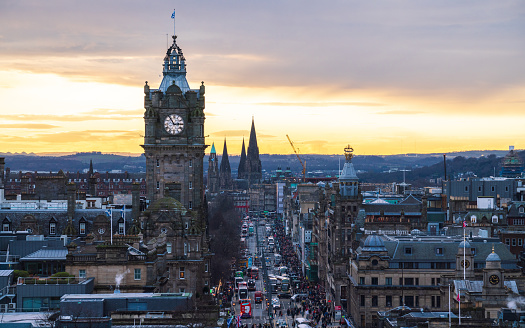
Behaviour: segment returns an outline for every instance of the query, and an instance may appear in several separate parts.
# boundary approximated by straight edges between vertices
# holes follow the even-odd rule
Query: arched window
[[[166,247],[168,255],[169,254],[173,253],[172,252],[172,244],[169,242],[168,242]]]
[[[125,234],[125,223],[123,218],[120,218],[118,221],[118,234],[123,235]]]
[[[85,235],[86,233],[86,220],[83,218],[81,218],[79,222],[79,231],[80,235]]]
[[[57,233],[57,223],[55,218],[52,218],[49,222],[49,234],[52,235],[56,235]]]
[[[7,231],[11,231],[11,221],[8,217],[4,218],[2,225],[2,231],[9,232]]]

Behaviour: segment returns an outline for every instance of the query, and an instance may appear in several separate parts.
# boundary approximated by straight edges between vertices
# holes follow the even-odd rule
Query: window
[[[8,223],[3,223],[2,231],[10,231],[10,224]]]
[[[156,188],[159,189],[160,189],[160,183],[158,180],[156,183]]]
[[[468,192],[468,186],[465,186],[465,192]]]
[[[185,267],[180,267],[179,270],[179,279],[185,279]]]
[[[125,224],[123,219],[121,218],[118,223],[118,234],[123,235],[125,234]]]
[[[471,221],[471,223],[476,223],[477,221],[477,217],[474,215],[472,215],[470,219]]]
[[[410,246],[406,247],[405,246],[404,253],[405,251],[405,255],[412,255],[412,247]]]
[[[507,185],[505,188],[506,193],[507,192],[509,191],[509,187]]]
[[[185,288],[180,288],[179,291],[181,293],[185,293]]]
[[[86,278],[86,270],[84,269],[80,269],[79,272],[79,278]]]
[[[492,186],[491,189],[492,192],[495,192],[495,186]]]
[[[415,306],[418,307],[419,307],[419,296],[416,295],[415,298]]]
[[[388,286],[392,285],[392,277],[385,277],[385,285],[390,285]]]
[[[377,307],[378,305],[378,297],[377,295],[373,295],[372,298],[372,305],[373,307]]]
[[[56,223],[54,222],[50,222],[49,227],[49,231],[50,235],[55,235],[56,233]]]
[[[438,255],[442,256],[444,254],[443,252],[443,248],[441,247],[439,247],[435,249],[435,254]]]
[[[365,285],[365,277],[360,277],[359,280],[359,284],[361,285]]]
[[[378,261],[379,260],[375,259],[373,260],[372,261],[372,265],[374,266],[378,265]]]
[[[493,215],[492,218],[492,223],[497,224],[498,222],[498,217],[495,215]]]
[[[188,251],[188,248],[187,243],[184,243],[184,255],[187,255]]]
[[[405,285],[412,286],[414,285],[414,278],[405,278],[404,283],[405,281]]]
[[[480,186],[478,186],[478,192],[481,192],[482,191],[482,187]]]
[[[378,277],[372,277],[371,280],[371,284],[374,285],[378,285]]]
[[[508,238],[505,239],[505,244],[508,246],[510,246],[510,239]]]
[[[516,246],[516,238],[512,238],[512,246]]]
[[[189,189],[192,189],[193,185],[191,181],[189,183]]]
[[[156,166],[159,167],[160,165],[160,160],[158,159],[156,159]]]
[[[365,306],[365,295],[361,295],[360,298],[360,306]]]
[[[192,201],[189,201],[189,209],[192,209]]]
[[[436,284],[439,285],[440,283],[440,278],[436,278]]]
[[[392,297],[391,295],[387,295],[386,297],[386,301],[385,303],[386,307],[392,307]]]
[[[141,280],[141,271],[140,267],[139,269],[135,268],[137,269],[134,269],[134,280]]]
[[[169,242],[168,241],[166,248],[168,254],[171,254],[172,252],[172,244]]]
[[[519,207],[519,213],[522,214],[525,212],[525,211],[524,207]]]
[[[192,167],[193,165],[193,161],[191,158],[189,161],[189,167]]]
[[[80,222],[79,226],[80,234],[82,235],[86,234],[86,223],[84,222]]]
[[[205,265],[205,272],[208,272],[209,266],[208,262],[206,262]]]
[[[522,246],[523,245],[522,240],[521,238],[518,238],[518,246]]]

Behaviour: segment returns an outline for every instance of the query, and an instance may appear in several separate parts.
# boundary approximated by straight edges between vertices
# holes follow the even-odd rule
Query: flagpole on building
[[[461,303],[460,290],[458,287],[458,297],[459,311],[458,316],[459,314],[459,321],[458,325],[461,325]]]
[[[113,232],[112,215],[112,209],[114,208],[110,207],[110,232],[111,236],[110,237],[110,242],[112,246],[113,236]]]
[[[174,37],[176,35],[175,32],[175,8],[172,14],[173,21],[174,25],[174,35],[173,33]]]
[[[464,232],[463,235],[463,251],[464,255],[463,262],[463,274],[464,281],[466,278],[466,254],[466,233],[466,224],[464,220],[463,225]]]
[[[448,310],[449,314],[448,312],[449,320],[449,328],[451,328],[451,302],[450,300],[451,296],[450,298],[451,294],[450,296],[451,290],[451,286],[449,282],[448,289],[448,297],[449,301],[448,304]]]

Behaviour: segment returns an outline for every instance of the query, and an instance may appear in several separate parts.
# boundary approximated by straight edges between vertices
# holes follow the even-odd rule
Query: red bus
[[[241,318],[251,318],[252,316],[252,311],[251,300],[249,299],[244,299],[239,301],[241,314]]]
[[[259,273],[259,269],[257,267],[253,266],[247,269],[247,275],[249,278],[257,280],[258,278]]]

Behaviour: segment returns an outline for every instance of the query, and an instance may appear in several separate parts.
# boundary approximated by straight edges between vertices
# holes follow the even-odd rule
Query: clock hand
[[[172,117],[170,116],[172,115],[168,116],[174,125],[175,125],[175,122],[174,122]]]

